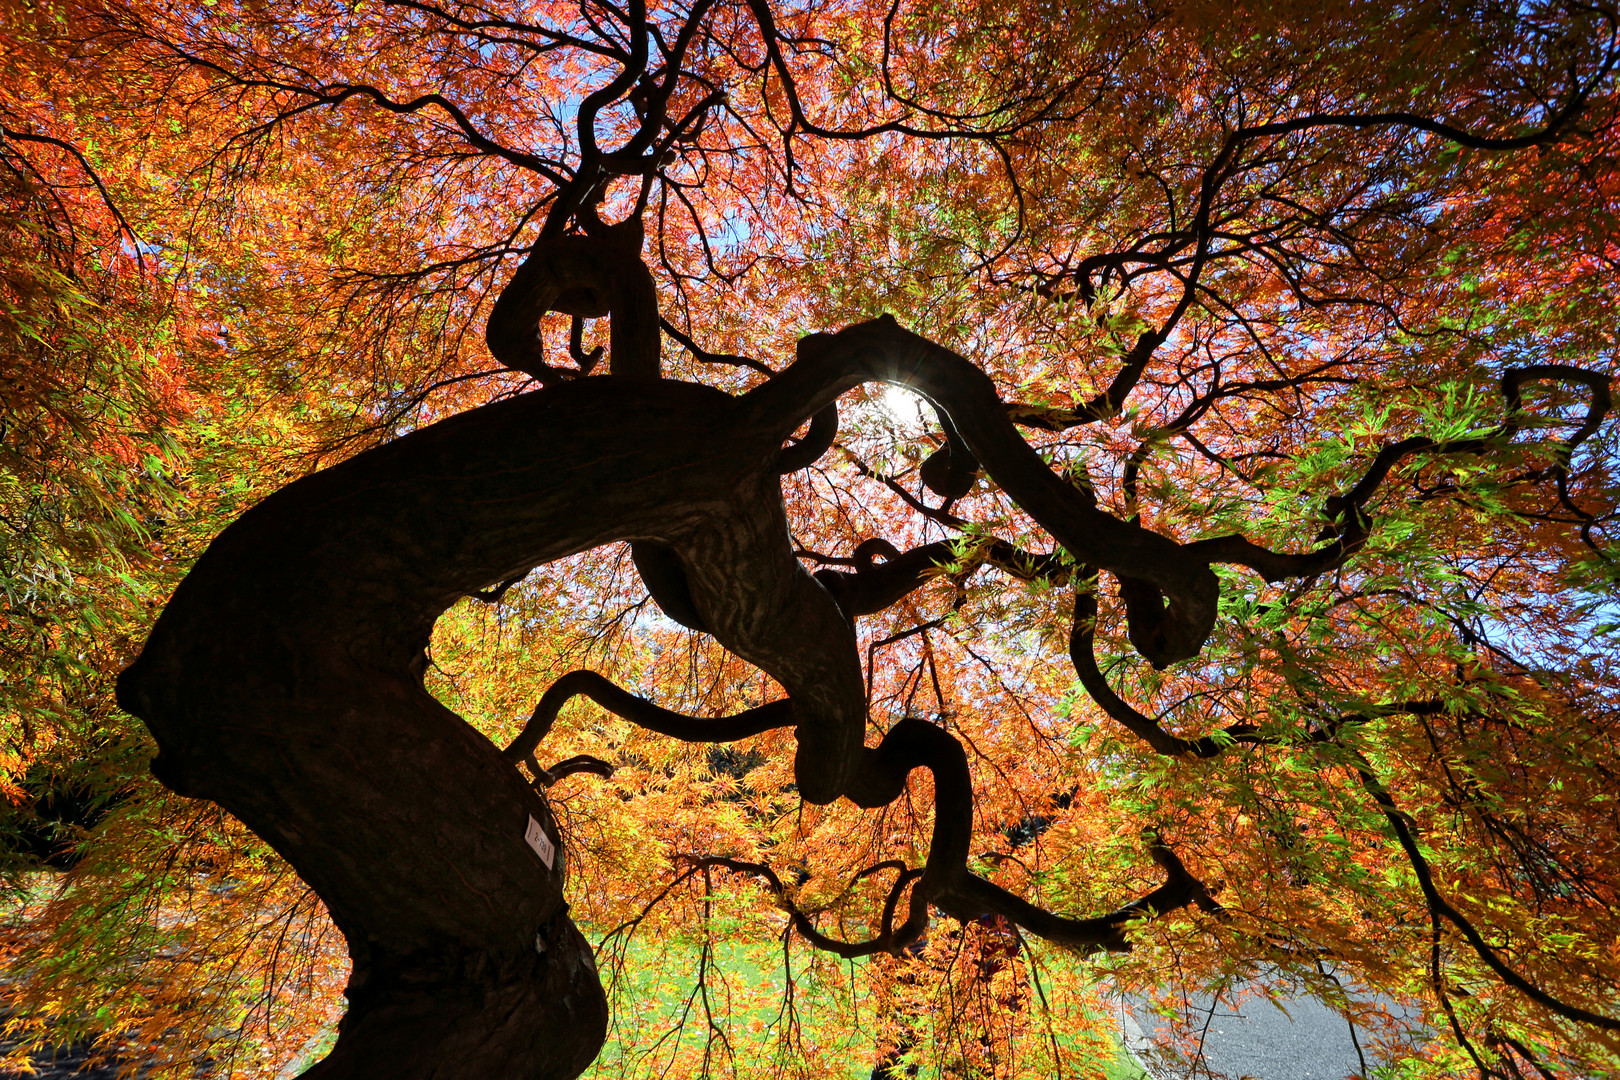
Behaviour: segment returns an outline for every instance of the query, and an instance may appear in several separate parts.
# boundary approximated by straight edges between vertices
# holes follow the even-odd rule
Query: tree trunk
[[[718,508],[758,499],[781,439],[725,440],[732,399],[697,386],[607,378],[520,397],[447,420],[290,485],[244,515],[213,543],[166,607],[138,661],[119,679],[119,703],[146,722],[161,747],[152,772],[177,793],[217,801],[275,847],[326,902],[354,957],[348,1008],[333,1054],[306,1074],[324,1080],[342,1077],[574,1077],[592,1061],[604,1038],[607,1010],[590,949],[566,914],[562,839],[544,800],[490,742],[430,696],[422,686],[426,647],[435,617],[460,597],[549,560],[633,536],[675,543]],[[558,849],[549,868],[524,839],[531,816]]]
[[[561,852],[562,840],[544,800],[494,746],[426,693],[421,681],[433,622],[454,601],[541,564],[617,540],[650,541],[667,548],[654,569],[725,648],[765,670],[787,691],[796,738],[795,781],[801,798],[822,805],[843,796],[873,808],[899,797],[912,768],[933,770],[939,803],[930,854],[904,927],[920,933],[930,900],[966,920],[992,911],[1075,948],[1118,947],[1121,925],[1149,906],[1158,911],[1208,897],[1167,849],[1154,849],[1170,880],[1149,896],[1103,917],[1071,920],[1039,909],[967,870],[974,798],[964,750],[951,734],[921,721],[901,723],[870,748],[852,598],[881,590],[843,581],[849,612],[796,560],[777,476],[784,439],[846,388],[875,378],[918,386],[948,409],[969,453],[1073,554],[1153,584],[1147,609],[1156,663],[1195,653],[1215,615],[1215,575],[1167,539],[1108,517],[1055,476],[1014,430],[989,380],[969,363],[884,319],[802,342],[799,362],[741,398],[697,385],[633,376],[584,379],[461,414],[290,485],[247,513],[213,542],[162,613],[141,656],[120,679],[119,704],[146,722],[161,748],[152,772],[177,793],[216,800],[279,850],[326,902],[354,957],[349,1012],[319,1077],[573,1077],[589,1063],[603,1040],[606,1006],[585,944],[566,917],[561,855],[548,867],[524,839],[532,818]],[[872,943],[834,947],[853,955],[893,946],[888,930]],[[725,724],[683,738],[732,739]]]

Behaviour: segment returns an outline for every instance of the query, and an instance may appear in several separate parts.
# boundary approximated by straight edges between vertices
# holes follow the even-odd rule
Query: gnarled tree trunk
[[[513,399],[448,420],[289,486],[247,513],[214,542],[168,604],[141,656],[118,683],[122,706],[145,720],[161,746],[153,773],[181,794],[216,800],[274,846],[321,895],[350,944],[355,966],[338,1047],[310,1076],[573,1077],[600,1048],[607,1012],[589,948],[566,915],[560,837],[544,801],[485,738],[431,697],[422,686],[425,647],[435,618],[459,597],[538,564],[617,539],[641,535],[671,542],[738,497],[751,502],[779,444],[740,444],[714,438],[733,402],[721,393],[690,385],[605,378]],[[523,838],[531,816],[544,827],[560,854],[549,869]]]
[[[433,621],[456,600],[556,559],[617,540],[643,541],[642,569],[655,593],[677,596],[689,619],[779,681],[790,697],[749,718],[658,727],[690,740],[727,740],[774,725],[796,727],[795,783],[806,801],[879,807],[899,797],[913,768],[933,771],[937,806],[927,867],[901,875],[878,937],[857,944],[829,940],[781,897],[810,941],[852,957],[900,947],[925,929],[930,903],[966,920],[994,913],[1075,948],[1118,947],[1128,918],[1207,897],[1168,850],[1154,852],[1170,880],[1152,895],[1105,916],[1073,920],[1045,912],[967,871],[974,796],[961,744],[938,726],[907,720],[868,748],[864,687],[853,621],[921,584],[932,558],[896,557],[889,572],[811,577],[794,556],[777,474],[806,454],[783,451],[784,439],[848,388],[870,379],[906,383],[926,393],[953,423],[952,468],[970,481],[978,463],[1078,557],[1145,583],[1141,639],[1157,663],[1196,653],[1215,615],[1215,580],[1205,564],[1165,538],[1108,516],[1052,473],[1015,431],[990,381],[967,361],[883,319],[802,342],[797,363],[743,397],[657,377],[656,304],[644,266],[622,245],[569,237],[541,242],[496,305],[488,338],[499,359],[558,381],[533,355],[533,326],[547,309],[614,317],[611,376],[575,380],[456,416],[288,486],[245,514],[212,544],[164,610],[139,660],[119,679],[119,703],[147,722],[161,749],[152,771],[178,793],[216,800],[274,846],[325,900],[355,959],[347,1011],[334,1052],[308,1074],[319,1077],[575,1077],[593,1058],[605,1036],[605,1003],[588,947],[567,916],[561,857],[545,862],[524,838],[533,820],[558,852],[563,845],[544,799],[515,768],[540,736],[530,731],[505,755],[427,693],[421,680]],[[891,923],[901,888],[915,880],[903,923]],[[732,866],[775,879],[768,867]]]

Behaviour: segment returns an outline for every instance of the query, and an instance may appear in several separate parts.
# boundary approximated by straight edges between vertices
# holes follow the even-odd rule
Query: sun
[[[886,384],[878,395],[876,403],[885,420],[892,426],[908,434],[920,434],[928,428],[930,407],[926,398],[907,388],[896,384]]]

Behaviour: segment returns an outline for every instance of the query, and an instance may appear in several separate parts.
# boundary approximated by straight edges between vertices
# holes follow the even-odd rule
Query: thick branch
[[[539,240],[502,292],[491,312],[485,340],[492,355],[505,366],[541,377],[545,364],[538,324],[545,313],[557,311],[577,319],[610,316],[609,373],[626,378],[657,379],[660,367],[659,315],[653,278],[639,257],[641,238],[639,221],[616,226],[617,232],[605,237],[563,236]]]
[[[563,760],[543,769],[534,769],[536,781],[543,787],[550,787],[566,776],[583,773],[599,776],[605,779],[610,778],[615,770],[613,764],[592,755],[580,754]]]
[[[968,448],[992,478],[1025,510],[1075,556],[1117,575],[1149,581],[1170,600],[1162,619],[1135,642],[1151,662],[1160,667],[1197,654],[1214,623],[1219,585],[1205,563],[1164,537],[1107,515],[1051,470],[1016,431],[990,379],[965,358],[905,330],[887,316],[831,335],[819,334],[800,340],[799,357],[784,373],[742,398],[749,423],[770,430],[792,429],[843,391],[864,381],[887,381],[911,387],[926,396],[951,419]]]
[[[936,541],[901,553],[885,540],[873,539],[858,545],[853,561],[858,569],[853,574],[827,568],[817,571],[815,577],[832,596],[846,616],[852,619],[884,610],[922,585],[953,559],[953,545],[947,541]],[[878,563],[872,557],[882,553],[886,561]]]
[[[783,450],[778,461],[778,471],[784,474],[808,467],[821,457],[833,444],[839,431],[839,420],[836,404],[831,404],[812,417],[809,429],[803,439],[796,441]]]

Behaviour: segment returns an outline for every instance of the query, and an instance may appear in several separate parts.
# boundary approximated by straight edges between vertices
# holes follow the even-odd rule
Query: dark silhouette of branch
[[[1233,743],[1265,741],[1251,724],[1232,725],[1220,733],[1190,740],[1165,732],[1156,721],[1142,714],[1116,694],[1097,665],[1094,642],[1096,620],[1098,609],[1094,588],[1082,581],[1075,593],[1074,624],[1070,641],[1070,656],[1082,686],[1105,713],[1144,741],[1157,752],[1164,755],[1204,758],[1217,756]]]
[[[1413,870],[1430,911],[1437,918],[1443,918],[1454,925],[1482,961],[1506,983],[1563,1018],[1612,1031],[1620,1031],[1620,1020],[1592,1012],[1562,1001],[1528,981],[1507,965],[1466,917],[1439,894],[1427,861],[1420,850],[1406,816],[1398,809],[1389,793],[1377,779],[1366,762],[1362,761],[1357,769],[1361,784],[1382,812]]]
[[[0,125],[0,137],[15,142],[28,142],[55,147],[71,155],[95,187],[103,203],[116,222],[120,231],[130,239],[137,265],[144,270],[145,264],[141,241],[111,195],[97,171],[79,149],[70,143],[52,136],[22,131]]]
[[[546,368],[538,326],[543,315],[554,310],[578,319],[610,316],[609,370],[614,376],[655,380],[660,372],[657,302],[652,277],[638,256],[641,244],[640,222],[630,222],[611,237],[563,236],[538,240],[497,300],[488,320],[485,340],[492,355],[506,367],[536,375]]]
[[[1590,518],[1569,502],[1566,469],[1570,454],[1597,429],[1612,406],[1609,376],[1566,365],[1535,365],[1508,369],[1499,381],[1506,404],[1506,416],[1494,431],[1478,437],[1442,440],[1415,435],[1383,446],[1358,481],[1347,490],[1329,497],[1322,506],[1333,542],[1312,552],[1296,554],[1274,552],[1236,534],[1192,542],[1185,549],[1212,562],[1230,563],[1250,567],[1270,582],[1321,573],[1339,566],[1364,543],[1372,522],[1365,509],[1395,466],[1407,458],[1422,454],[1484,454],[1512,439],[1523,427],[1522,386],[1535,381],[1573,382],[1588,388],[1592,398],[1586,414],[1574,434],[1557,445],[1556,475],[1561,499],[1578,514]]]
[[[837,436],[839,421],[836,404],[831,404],[813,416],[808,430],[803,438],[792,443],[782,451],[778,461],[778,471],[784,474],[808,467],[821,457],[831,448]]]
[[[610,778],[615,770],[611,763],[587,754],[581,754],[563,760],[543,769],[531,766],[536,782],[543,788],[550,787],[566,776],[582,773],[586,773],[604,778]]]
[[[1158,667],[1195,655],[1213,626],[1218,587],[1206,561],[1188,557],[1185,549],[1164,537],[1108,515],[1052,470],[1017,432],[990,379],[963,357],[902,329],[891,317],[886,316],[833,334],[817,334],[800,340],[798,360],[774,379],[740,399],[752,422],[774,429],[799,424],[843,390],[865,381],[893,381],[922,393],[950,418],[971,453],[1001,487],[1076,557],[1120,576],[1148,581],[1170,601],[1149,624],[1133,635],[1133,644]]]
[[[765,704],[732,716],[713,718],[693,717],[671,711],[627,692],[594,671],[577,670],[561,677],[548,688],[520,733],[502,754],[510,762],[527,762],[550,729],[562,707],[573,697],[583,695],[618,716],[649,730],[688,742],[725,742],[745,738],[768,730],[792,725],[795,721],[790,703],[785,699]]]
[[[521,582],[527,576],[528,571],[523,572],[503,580],[491,589],[475,591],[468,594],[474,599],[486,604],[497,604],[511,588]]]
[[[908,869],[892,859],[865,869],[856,874],[853,881],[888,867],[900,870],[885,900],[877,934],[865,942],[844,942],[822,933],[816,926],[811,915],[798,906],[791,898],[788,890],[774,870],[766,864],[718,856],[686,856],[691,866],[698,867],[718,867],[764,879],[781,907],[790,917],[796,930],[812,945],[846,959],[854,959],[882,952],[896,953],[921,936],[927,925],[926,903],[919,906],[914,889],[906,920],[897,927],[893,921],[899,901],[907,886],[923,876],[923,869]]]
[[[754,358],[739,355],[713,353],[703,349],[688,335],[666,319],[660,319],[661,329],[689,352],[694,358],[702,362],[750,368],[768,376],[774,374],[774,369]]]
[[[600,359],[604,350],[600,344],[587,353],[583,349],[583,329],[584,319],[578,315],[571,317],[571,322],[568,347],[570,355],[579,367],[582,374],[588,374]]]

